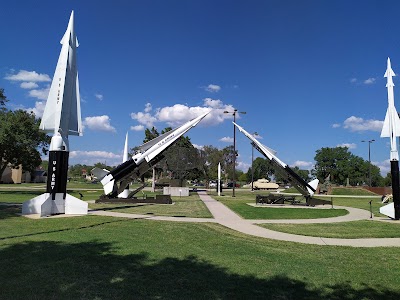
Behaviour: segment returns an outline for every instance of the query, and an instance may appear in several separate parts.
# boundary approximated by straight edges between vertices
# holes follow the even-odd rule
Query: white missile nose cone
[[[72,10],[69,21],[68,27],[72,27],[70,26],[73,25],[74,19],[74,11]]]
[[[211,111],[210,109],[209,111],[203,114],[202,117],[203,118],[207,116]]]
[[[390,68],[391,68],[391,62],[389,57],[388,56],[387,63],[387,67]]]
[[[199,121],[197,123],[208,115],[211,111],[211,110],[201,115],[195,119],[195,120]]]

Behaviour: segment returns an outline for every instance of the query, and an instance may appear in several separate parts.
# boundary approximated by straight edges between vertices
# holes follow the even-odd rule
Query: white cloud
[[[176,126],[180,125],[205,113],[209,111],[210,109],[206,107],[190,107],[185,105],[179,104],[175,104],[174,106],[168,107],[164,107],[158,110],[156,116],[159,122],[165,122],[172,126]],[[204,122],[206,118],[205,117]]]
[[[217,85],[213,84],[209,84],[206,88],[205,86],[205,90],[209,92],[219,92],[221,89],[221,87]]]
[[[98,100],[102,101],[103,99],[103,95],[101,94],[95,94],[95,96]]]
[[[372,162],[370,163],[380,168],[380,172],[383,177],[387,177],[385,176],[390,172],[391,168],[390,161],[388,158],[387,160],[380,162]]]
[[[313,163],[311,162],[303,161],[297,160],[299,161],[295,161],[292,165],[293,167],[297,167],[296,166],[300,168],[301,169],[305,169],[309,170],[312,169],[313,165]]]
[[[32,71],[20,70],[17,74],[9,75],[5,77],[5,79],[13,81],[35,82],[49,82],[51,81],[50,77],[46,74],[40,74],[34,71]]]
[[[231,137],[224,137],[219,140],[220,141],[228,143],[233,143],[233,140],[235,140]]]
[[[223,122],[227,119],[232,119],[233,117],[232,113],[224,114],[224,111],[234,112],[234,107],[231,105],[226,105],[220,100],[205,98],[203,101],[205,106],[195,106],[191,107],[183,104],[177,104],[170,106],[158,108],[152,113],[153,109],[151,103],[147,103],[145,106],[144,111],[131,113],[131,118],[141,124],[148,128],[154,127],[156,123],[161,122],[167,123],[170,126],[175,127],[195,118],[204,113],[209,112],[209,114],[201,121],[200,126],[212,126],[217,125]],[[240,113],[235,116],[238,120],[240,117]]]
[[[356,149],[357,147],[358,146],[354,143],[341,143],[343,144],[339,144],[335,147],[347,147],[349,149]]]
[[[251,164],[246,163],[239,161],[237,161],[237,164],[236,169],[242,170],[243,172],[247,172],[251,165]]]
[[[71,151],[69,155],[71,158],[80,157],[92,157],[104,159],[105,158],[122,158],[122,156],[118,154],[115,154],[111,152],[101,151]]]
[[[30,112],[32,111],[35,114],[36,118],[41,118],[43,114],[46,102],[42,101],[37,101],[34,108],[29,108],[25,109],[25,111]]]
[[[204,148],[204,146],[195,144],[193,144],[194,147],[199,150],[203,150]]]
[[[99,131],[116,132],[116,129],[110,124],[110,120],[109,116],[105,115],[102,116],[86,117],[83,123],[86,126],[90,129],[95,131]]]
[[[350,81],[350,83],[357,83],[358,79],[357,81],[357,78],[351,78]]]
[[[337,123],[336,123],[332,125],[332,128],[337,128],[341,127],[341,124]]]
[[[145,108],[145,113],[149,113],[152,109],[152,107],[151,103],[146,103]]]
[[[203,101],[204,105],[209,107],[219,109],[217,108],[222,108],[223,104],[221,100],[218,99],[207,98],[203,99]]]
[[[380,132],[382,128],[383,125],[383,121],[375,120],[365,120],[362,118],[351,116],[345,120],[343,124],[345,129],[348,129],[353,132],[357,132],[370,131]]]
[[[50,89],[50,87],[46,87],[48,88],[40,89],[36,89],[30,90],[28,95],[31,97],[36,98],[42,100],[47,100]]]
[[[137,126],[132,126],[129,128],[133,131],[142,131],[144,130],[144,126],[142,125],[135,125]]]
[[[364,79],[364,84],[369,85],[374,84],[376,80],[376,78],[369,78],[365,80]]]
[[[34,82],[22,82],[20,85],[21,88],[26,89],[33,89],[39,87],[37,86],[39,85]]]
[[[149,113],[137,112],[139,113],[131,113],[131,118],[135,120],[136,120],[143,125],[144,125],[149,128],[153,127],[155,122],[157,121],[157,118],[153,116]]]
[[[111,166],[115,166],[121,163],[122,161],[122,155],[104,151],[71,151],[69,155],[71,164],[76,164],[81,163],[79,164],[93,165],[99,162],[101,162]]]

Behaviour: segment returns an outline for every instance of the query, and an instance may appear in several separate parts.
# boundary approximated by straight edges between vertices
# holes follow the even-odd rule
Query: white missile
[[[72,10],[67,29],[61,41],[62,46],[46,104],[40,125],[40,129],[46,132],[53,132],[58,139],[62,138],[63,142],[63,148],[57,148],[56,138],[54,142],[50,145],[50,150],[57,150],[68,151],[68,135],[82,135],[81,112],[80,104],[79,83],[76,60],[76,51],[79,44],[74,29],[74,13]]]
[[[46,193],[24,202],[22,209],[22,214],[40,214],[40,216],[58,214],[87,214],[88,208],[88,204],[66,193],[69,151],[68,135],[82,135],[81,115],[79,85],[78,75],[76,61],[76,52],[78,44],[74,29],[74,13],[72,10],[66,31],[61,41],[62,46],[53,78],[48,97],[40,125],[40,129],[46,132],[53,133],[50,145],[49,158],[48,177]]]
[[[219,161],[218,166],[218,179],[217,186],[218,192],[218,196],[220,196],[221,188],[221,165]]]
[[[128,161],[129,157],[128,156],[128,133],[126,133],[125,145],[124,146],[123,161],[121,162],[125,163],[124,162]],[[118,195],[119,198],[128,198],[129,192],[129,186],[127,186],[123,192]]]
[[[387,85],[386,83],[388,98],[388,107],[385,118],[383,126],[381,133],[381,137],[389,137],[391,146],[390,159],[391,161],[395,160],[399,161],[399,158],[396,141],[396,137],[400,136],[400,119],[394,104],[394,89],[393,76],[396,76],[394,72],[391,67],[390,57],[387,60],[387,69],[384,75],[387,79]]]
[[[251,140],[254,147],[270,161],[275,170],[287,179],[300,193],[306,197],[312,197],[316,191],[319,181],[317,178],[308,183],[306,182],[286,164],[277,157],[275,151],[262,144],[251,134],[247,132],[244,128],[233,122],[233,123],[239,130],[241,132]]]
[[[144,174],[147,170],[151,168],[151,164],[158,161],[162,158],[162,153],[180,137],[198,124],[203,118],[207,116],[209,112],[207,112],[192,120],[146,143],[139,147],[139,151],[131,159],[115,168],[102,179],[101,180],[106,195],[114,194],[123,190],[128,183],[126,180],[133,176],[138,177]],[[117,181],[121,183],[119,187],[116,186]]]
[[[387,84],[386,84],[388,96],[388,107],[385,118],[381,134],[381,137],[389,137],[391,146],[390,153],[391,172],[392,182],[392,189],[393,201],[394,202],[380,208],[380,213],[395,219],[400,219],[400,198],[399,175],[399,158],[396,140],[396,137],[400,136],[400,120],[394,104],[394,89],[393,76],[396,76],[391,67],[390,57],[387,61],[387,69],[384,75],[387,79]]]

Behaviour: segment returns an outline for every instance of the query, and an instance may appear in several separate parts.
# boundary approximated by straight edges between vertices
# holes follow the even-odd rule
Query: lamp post
[[[369,169],[369,185],[371,188],[371,162],[370,151],[370,147],[371,143],[375,141],[374,139],[370,140],[367,140],[369,141],[363,140],[360,142],[368,142],[368,153]]]
[[[233,125],[234,131],[234,135],[233,148],[234,146],[233,153],[234,151],[233,160],[233,190],[232,197],[235,197],[235,187],[236,183],[235,178],[235,174],[236,156],[236,129],[235,125]],[[238,112],[237,108],[236,110],[235,108],[234,111],[224,111],[224,113],[231,114],[233,115],[234,121],[235,123],[236,121],[236,115],[237,113],[242,114],[246,114],[246,112]]]
[[[251,191],[254,191],[253,183],[254,181],[254,168],[253,164],[254,158],[254,145],[255,144],[251,143],[252,147],[252,156],[251,173],[251,181],[252,179],[251,187]],[[258,134],[259,133],[255,132],[254,131],[253,136],[258,136]]]

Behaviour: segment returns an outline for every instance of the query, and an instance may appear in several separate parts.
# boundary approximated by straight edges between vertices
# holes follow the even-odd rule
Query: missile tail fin
[[[317,189],[319,182],[319,180],[317,179],[315,179],[311,181],[307,184],[310,186],[314,189],[314,191],[312,190],[308,187],[307,188],[308,191],[311,196],[313,196],[313,195]]]
[[[109,174],[109,171],[104,169],[101,169],[96,167],[92,169],[91,172],[98,180],[102,180],[105,176]]]

